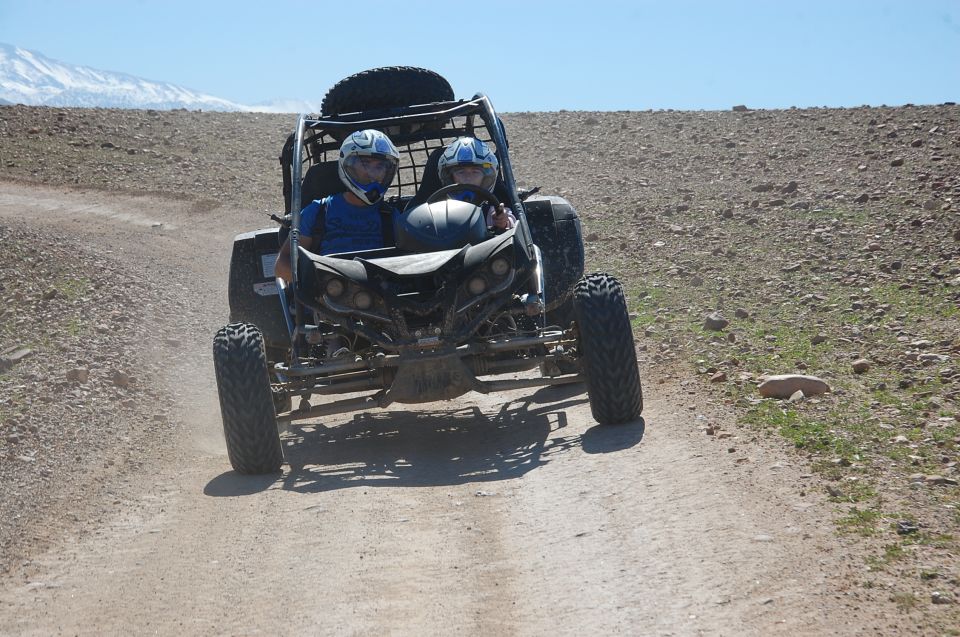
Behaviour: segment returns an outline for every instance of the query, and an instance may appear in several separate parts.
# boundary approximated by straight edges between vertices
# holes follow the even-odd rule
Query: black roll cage
[[[398,148],[420,141],[441,138],[441,132],[451,134],[451,129],[435,129],[416,125],[434,122],[445,123],[456,117],[480,116],[496,147],[502,179],[507,191],[508,200],[502,203],[509,205],[518,221],[517,232],[529,256],[533,257],[535,249],[513,173],[504,131],[488,97],[480,92],[471,99],[360,112],[328,117],[313,117],[307,114],[300,114],[292,139],[284,147],[281,160],[284,170],[284,190],[290,192],[287,211],[292,218],[289,236],[292,280],[298,282],[298,260],[300,209],[304,155],[308,158],[339,149],[340,141],[322,141],[325,134],[330,133],[333,140],[341,140],[354,131],[370,128],[386,131]],[[472,132],[465,128],[464,135]]]

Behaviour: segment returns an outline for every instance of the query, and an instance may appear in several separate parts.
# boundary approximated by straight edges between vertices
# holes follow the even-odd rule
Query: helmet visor
[[[378,155],[355,155],[346,159],[344,163],[344,169],[350,179],[360,186],[379,186],[385,191],[393,181],[397,167],[397,163],[394,157]]]
[[[474,185],[489,190],[492,188],[496,180],[496,173],[490,163],[464,163],[451,165],[445,170],[446,174],[443,180],[448,184],[456,183]]]

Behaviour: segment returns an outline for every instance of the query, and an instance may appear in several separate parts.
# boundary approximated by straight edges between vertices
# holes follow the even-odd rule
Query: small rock
[[[828,340],[826,334],[819,333],[811,338],[811,345],[817,345],[825,342]]]
[[[25,348],[19,348],[15,347],[10,349],[1,356],[0,357],[0,371],[4,371],[11,368],[19,362],[33,354],[32,350]]]
[[[737,112],[746,112],[750,109],[745,105],[736,105],[732,107],[732,111]]]
[[[806,398],[802,390],[797,390],[789,397],[789,402],[794,403],[798,403],[802,401]]]
[[[861,195],[854,199],[855,203],[867,203],[869,200],[869,195],[865,194],[861,194]]]
[[[727,381],[727,374],[722,371],[717,371],[710,379],[710,383],[719,383]]]
[[[89,369],[81,367],[78,367],[67,371],[66,377],[69,382],[74,382],[82,384],[87,382],[89,378]]]
[[[902,520],[897,522],[897,533],[900,535],[907,535],[915,533],[919,530],[918,526],[914,523],[908,520]]]
[[[781,398],[788,399],[797,391],[802,391],[805,396],[810,397],[831,391],[829,386],[824,380],[814,376],[791,374],[769,376],[758,386],[758,390],[763,397]]]
[[[896,167],[903,166],[904,164],[904,159],[902,158],[894,158],[890,163],[891,167]]]
[[[125,388],[129,386],[131,381],[130,376],[122,371],[117,371],[112,375],[111,380],[114,385]]]
[[[871,365],[869,360],[862,358],[855,360],[852,364],[852,368],[855,373],[860,374],[867,372],[870,369]]]
[[[947,593],[936,591],[931,594],[931,599],[932,603],[937,604],[950,604],[954,603],[953,597]]]
[[[924,482],[928,485],[957,485],[957,480],[938,475],[928,475],[924,477]]]
[[[729,325],[729,321],[718,312],[710,313],[705,319],[704,324],[704,329],[715,331],[721,331]]]
[[[744,319],[749,318],[750,314],[746,309],[741,308],[737,308],[734,314],[736,318],[740,319]]]

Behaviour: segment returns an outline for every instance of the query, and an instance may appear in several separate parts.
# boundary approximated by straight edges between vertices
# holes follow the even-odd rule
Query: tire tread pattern
[[[454,93],[448,81],[436,72],[417,67],[403,66],[392,66],[367,70],[350,76],[340,81],[329,89],[321,104],[321,114],[325,116],[356,112],[454,100]]]
[[[639,418],[643,407],[642,391],[634,346],[632,330],[622,286],[613,276],[603,273],[594,273],[583,277],[574,288],[574,312],[579,334],[579,346],[592,413],[595,420],[603,425],[625,423]]]
[[[269,378],[262,334],[256,326],[246,323],[231,323],[218,331],[214,339],[213,356],[226,444],[230,463],[237,472],[243,474],[265,474],[279,471],[283,460],[275,410]]]

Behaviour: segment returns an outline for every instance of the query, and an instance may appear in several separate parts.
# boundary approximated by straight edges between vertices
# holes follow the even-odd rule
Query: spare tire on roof
[[[383,109],[412,105],[454,100],[454,94],[449,82],[436,72],[416,67],[396,66],[370,69],[350,76],[338,82],[327,93],[321,105],[321,114],[327,116],[368,110]]]

